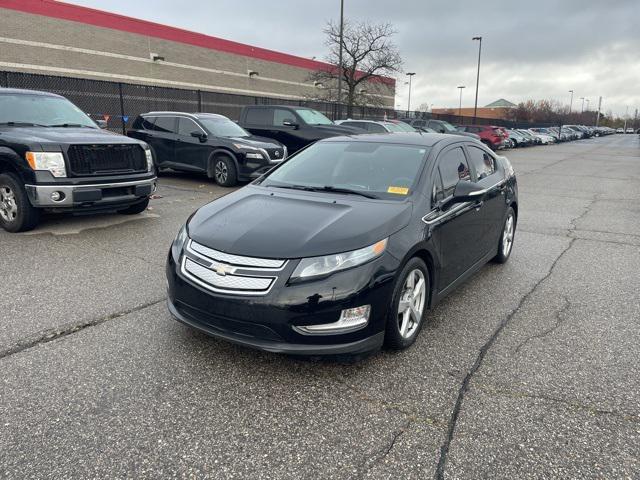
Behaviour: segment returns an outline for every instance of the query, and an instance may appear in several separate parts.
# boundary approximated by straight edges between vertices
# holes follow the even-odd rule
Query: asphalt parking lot
[[[28,235],[0,233],[2,293],[0,300],[0,478],[636,478],[640,477],[640,150],[637,135],[613,136],[506,152],[519,175],[520,215],[513,254],[507,265],[489,265],[435,309],[413,348],[401,353],[382,352],[357,364],[300,359],[253,351],[206,337],[172,320],[165,307],[164,261],[172,238],[194,208],[228,192],[197,176],[162,176],[159,196],[143,216],[52,217]]]

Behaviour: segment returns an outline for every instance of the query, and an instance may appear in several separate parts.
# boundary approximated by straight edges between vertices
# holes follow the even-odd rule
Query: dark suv
[[[28,90],[0,89],[0,227],[11,232],[25,231],[36,227],[43,209],[58,212],[83,213],[95,211],[115,211],[127,214],[141,213],[148,207],[149,195],[156,189],[156,179],[153,169],[152,153],[144,142],[102,130],[81,110],[63,97],[49,93]]]
[[[258,105],[244,107],[240,116],[239,124],[253,134],[275,139],[288,147],[290,154],[295,152],[318,140],[336,136],[362,133],[361,129],[337,125],[323,114],[311,108],[286,106],[268,106]]]
[[[279,143],[267,138],[255,137],[223,115],[204,113],[193,114],[180,112],[150,112],[139,116],[133,123],[133,128],[128,131],[128,136],[146,141],[152,148],[156,165],[159,170],[170,168],[175,170],[205,173],[222,186],[233,186],[239,181],[244,181],[259,177],[287,157],[287,149]]]
[[[478,135],[471,133],[463,132],[458,130],[448,122],[442,120],[430,119],[408,119],[404,121],[418,130],[434,131],[437,133],[457,135],[478,139],[481,139]]]

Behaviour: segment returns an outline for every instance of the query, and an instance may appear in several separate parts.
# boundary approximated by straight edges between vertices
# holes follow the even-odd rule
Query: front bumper
[[[63,184],[51,185],[36,185],[30,184],[24,185],[31,203],[35,207],[55,208],[98,207],[120,206],[134,203],[152,194],[156,189],[156,177],[133,181],[90,184],[81,184],[67,185]],[[59,199],[54,201],[51,195],[58,191]]]
[[[305,355],[358,354],[376,350],[382,346],[388,310],[393,290],[393,278],[398,265],[396,260],[388,254],[367,264],[348,270],[336,273],[325,279],[289,284],[288,279],[298,262],[290,261],[268,293],[258,296],[221,293],[205,289],[184,276],[180,267],[169,252],[166,270],[168,285],[168,309],[177,320],[213,336],[250,347],[272,352]],[[312,335],[300,333],[293,327],[331,323],[338,320],[342,310],[356,307],[371,304],[369,324],[358,330],[340,334]]]

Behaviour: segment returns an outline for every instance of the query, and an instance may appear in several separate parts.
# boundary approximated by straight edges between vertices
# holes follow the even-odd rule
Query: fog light
[[[317,335],[340,334],[347,333],[358,330],[365,327],[368,323],[370,312],[370,304],[358,307],[342,310],[341,315],[338,321],[326,324],[299,326],[294,326],[293,329],[302,334],[309,335]]]
[[[64,195],[63,193],[58,191],[55,191],[51,193],[50,197],[52,201],[56,202],[61,201],[64,199]]]

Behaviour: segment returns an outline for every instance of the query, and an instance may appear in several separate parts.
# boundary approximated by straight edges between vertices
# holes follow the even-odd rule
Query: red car
[[[458,130],[465,132],[473,133],[479,135],[481,142],[493,150],[496,150],[503,147],[508,136],[504,128],[499,126],[485,125],[462,125],[457,127]]]

